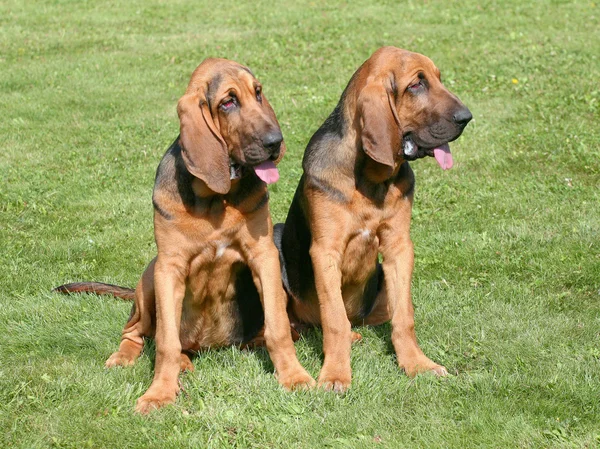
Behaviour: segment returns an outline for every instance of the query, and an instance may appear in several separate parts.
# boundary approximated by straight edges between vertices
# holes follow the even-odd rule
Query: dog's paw
[[[335,393],[340,394],[344,393],[350,388],[351,382],[346,380],[333,379],[329,380],[321,379],[323,380],[319,380],[319,387],[327,391],[331,391]]]
[[[428,373],[428,372],[440,377],[443,377],[449,375],[445,367],[434,362],[425,356],[424,356],[416,360],[407,361],[403,363],[399,363],[400,368],[404,370],[407,375],[412,378],[419,374]]]
[[[436,376],[443,377],[444,377],[448,375],[448,371],[447,370],[444,366],[440,365],[437,365],[429,371],[433,372]]]
[[[105,367],[109,368],[119,366],[130,366],[134,364],[137,358],[137,356],[119,351],[117,351],[110,356],[105,363]]]
[[[359,333],[352,331],[351,334],[351,342],[354,343],[358,342],[362,340],[362,335]]]
[[[323,372],[326,370],[322,370],[318,382],[318,386],[326,391],[331,391],[340,394],[346,392],[350,388],[351,382],[351,374],[346,375],[339,373],[331,373]]]
[[[315,380],[302,368],[292,373],[281,375],[276,373],[276,377],[278,381],[282,386],[282,387],[288,391],[299,390],[306,390],[310,389],[316,385]]]
[[[180,372],[192,372],[196,369],[195,368],[191,359],[187,354],[183,353],[182,352],[180,359]]]
[[[149,391],[139,398],[136,403],[135,412],[144,415],[149,413],[152,411],[173,403],[175,402],[176,398],[176,393],[170,392],[165,391],[156,393]]]

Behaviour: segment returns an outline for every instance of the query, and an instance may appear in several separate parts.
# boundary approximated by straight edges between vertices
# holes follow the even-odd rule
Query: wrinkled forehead
[[[406,52],[400,56],[400,75],[413,78],[417,76],[421,73],[428,78],[440,78],[440,72],[431,59],[418,53]]]
[[[230,67],[216,72],[208,82],[207,97],[209,100],[214,100],[233,92],[239,96],[246,92],[254,92],[255,88],[258,84],[258,82],[250,70],[242,66]]]
[[[216,92],[235,86],[241,86],[245,85],[250,86],[257,82],[252,72],[247,68],[235,62],[222,59],[207,59],[195,69],[191,77],[187,90],[188,93],[192,91],[201,90]]]

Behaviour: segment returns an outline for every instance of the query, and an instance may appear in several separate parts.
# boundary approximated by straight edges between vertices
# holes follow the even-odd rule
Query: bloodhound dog
[[[176,400],[179,370],[194,369],[187,353],[207,348],[251,342],[255,338],[266,343],[279,383],[287,389],[312,386],[315,382],[297,360],[286,309],[287,298],[282,285],[279,257],[273,239],[273,227],[269,211],[267,184],[276,181],[279,175],[275,165],[283,156],[285,147],[277,119],[258,82],[249,69],[235,62],[222,59],[206,59],[194,71],[185,94],[179,101],[180,136],[167,151],[157,169],[153,194],[154,222],[157,255],[144,272],[135,290],[99,283],[68,284],[55,289],[62,292],[87,291],[135,299],[133,309],[123,331],[120,347],[106,362],[107,367],[132,365],[141,353],[145,337],[154,337],[156,344],[155,378],[147,391],[137,402],[136,411],[146,413]]]
[[[318,380],[320,387],[338,392],[344,392],[351,384],[350,350],[351,341],[361,337],[351,331],[351,325],[378,324],[391,320],[393,344],[399,365],[410,377],[427,370],[445,376],[447,369],[427,358],[416,341],[410,286],[413,268],[413,246],[409,233],[415,178],[408,161],[432,155],[443,169],[451,168],[453,162],[448,143],[459,137],[472,116],[468,109],[442,85],[438,68],[425,56],[396,48],[384,47],[375,52],[354,74],[332,113],[309,141],[303,159],[303,175],[300,180],[285,223],[276,225],[275,236],[282,264],[282,275],[289,298],[288,311],[293,325],[322,325],[324,361]],[[382,265],[377,262],[379,253],[383,259]]]

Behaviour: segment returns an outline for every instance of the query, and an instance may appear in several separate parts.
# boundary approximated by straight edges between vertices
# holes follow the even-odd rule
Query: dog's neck
[[[198,178],[194,178],[191,184],[193,192],[196,197],[203,198],[207,198],[218,194],[209,188],[205,182]]]
[[[401,166],[404,162],[403,158],[399,158],[395,161],[395,165],[393,169],[377,162],[372,159],[365,154],[363,160],[362,171],[365,177],[371,182],[376,184],[383,183],[390,180],[395,179]]]
[[[193,192],[196,197],[203,198],[207,198],[217,196],[222,196],[224,197],[236,193],[239,189],[240,182],[242,178],[240,177],[231,180],[231,186],[230,191],[223,195],[215,192],[209,188],[205,182],[198,178],[194,178],[191,183]]]

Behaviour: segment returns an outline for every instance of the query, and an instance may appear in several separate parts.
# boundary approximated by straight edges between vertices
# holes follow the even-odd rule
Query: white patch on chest
[[[216,248],[215,259],[217,259],[221,257],[224,253],[226,249],[229,245],[229,242],[223,241],[217,241],[216,244]]]
[[[368,229],[359,229],[358,232],[358,234],[362,236],[363,238],[368,239],[371,237],[371,231]]]

